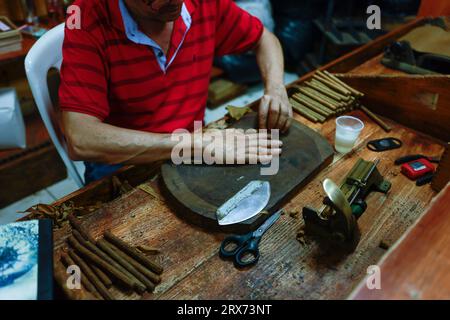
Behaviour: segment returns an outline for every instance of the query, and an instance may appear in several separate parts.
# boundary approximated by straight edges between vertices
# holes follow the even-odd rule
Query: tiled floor
[[[38,203],[44,203],[48,204],[78,189],[77,186],[72,179],[68,178],[23,199],[4,208],[0,209],[0,225],[14,221],[24,215],[23,213],[19,213]],[[227,112],[225,108],[227,105],[244,106],[253,101],[260,98],[263,94],[263,86],[261,84],[250,87],[247,92],[247,93],[216,108],[206,110],[205,119],[205,123],[207,124],[224,116]],[[285,83],[291,83],[299,77],[295,74],[285,73]],[[83,173],[84,169],[84,165],[81,163],[77,163],[80,172]]]
[[[18,201],[4,208],[0,209],[0,225],[14,221],[25,215],[21,212],[31,207],[32,206],[40,203],[49,204],[62,197],[78,189],[77,185],[75,183],[72,179],[68,178],[49,187],[29,196]],[[81,173],[84,173],[84,165],[81,163],[76,163],[78,168]]]

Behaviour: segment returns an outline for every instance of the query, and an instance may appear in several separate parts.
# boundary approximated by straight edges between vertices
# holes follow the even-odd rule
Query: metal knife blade
[[[239,223],[255,216],[265,208],[270,198],[270,182],[255,180],[249,183],[242,189],[217,209],[216,214],[219,225],[227,225]]]

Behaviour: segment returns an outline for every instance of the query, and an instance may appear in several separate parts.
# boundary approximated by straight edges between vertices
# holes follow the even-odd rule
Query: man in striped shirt
[[[66,28],[63,49],[63,62],[61,70],[60,103],[64,131],[72,159],[86,161],[86,182],[92,181],[117,169],[120,165],[146,163],[170,158],[172,149],[176,143],[170,136],[173,131],[181,128],[193,130],[194,121],[203,121],[213,57],[254,50],[264,82],[265,92],[259,107],[259,128],[288,130],[292,113],[283,82],[283,60],[281,47],[275,36],[263,27],[260,21],[235,5],[232,0],[77,0],[74,4],[79,6],[81,13],[81,29]],[[245,157],[266,161],[281,153],[281,142],[262,135],[251,140],[245,151]],[[194,138],[186,148],[201,146],[203,141]],[[224,152],[230,151],[231,146],[224,145]],[[258,147],[258,138],[260,143],[268,147]]]

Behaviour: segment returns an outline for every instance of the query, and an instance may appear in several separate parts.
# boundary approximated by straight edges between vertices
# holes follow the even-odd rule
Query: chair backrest
[[[27,55],[25,61],[25,68],[28,80],[34,99],[47,130],[55,146],[67,169],[69,175],[79,187],[83,187],[83,181],[80,173],[74,163],[68,155],[66,142],[59,124],[59,119],[57,110],[51,100],[47,80],[48,73],[51,68],[55,68],[59,71],[61,67],[62,59],[62,48],[64,37],[64,23],[63,23],[46,32],[33,46]]]

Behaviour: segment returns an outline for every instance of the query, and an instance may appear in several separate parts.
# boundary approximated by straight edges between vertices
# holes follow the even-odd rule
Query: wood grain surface
[[[155,292],[141,297],[133,293],[125,293],[112,288],[113,295],[119,299],[193,299],[197,298],[252,299],[345,299],[365,274],[367,266],[375,264],[386,251],[379,247],[380,240],[392,245],[420,215],[436,193],[428,186],[418,187],[400,173],[400,168],[393,165],[393,161],[400,156],[414,153],[437,154],[443,151],[443,145],[434,139],[392,122],[393,129],[390,135],[402,139],[404,147],[383,153],[376,153],[368,150],[365,145],[369,140],[385,137],[385,132],[358,110],[352,114],[364,121],[366,126],[354,151],[344,156],[335,154],[333,163],[319,174],[284,207],[288,211],[300,211],[304,205],[319,206],[324,196],[321,186],[322,179],[329,178],[339,182],[359,157],[369,160],[380,159],[379,170],[393,184],[389,194],[372,193],[367,199],[368,209],[358,221],[361,232],[361,240],[355,251],[348,255],[321,247],[309,239],[303,244],[296,240],[297,232],[304,226],[299,214],[296,219],[286,213],[264,236],[260,246],[261,258],[256,266],[247,270],[236,270],[231,262],[221,260],[218,255],[218,247],[226,234],[209,231],[190,224],[173,212],[166,204],[162,195],[155,197],[138,188],[109,203],[97,212],[85,218],[82,223],[94,237],[100,237],[105,230],[111,229],[114,234],[134,245],[147,245],[161,249],[160,261],[165,270],[162,276],[162,283],[156,287]],[[333,119],[322,124],[313,124],[296,115],[297,119],[317,130],[333,144],[335,127]],[[61,229],[55,232],[55,244],[58,249],[63,248],[68,229]],[[158,192],[159,179],[148,183]],[[56,250],[56,262],[60,253]]]
[[[393,129],[388,135],[360,111],[350,113],[364,121],[365,127],[353,152],[344,156],[336,154],[332,163],[296,194],[284,207],[287,212],[300,212],[305,205],[320,206],[324,196],[320,183],[327,177],[339,182],[360,157],[366,160],[380,159],[379,172],[393,184],[388,194],[374,193],[367,198],[368,210],[357,220],[362,237],[354,253],[346,254],[322,247],[310,239],[300,242],[296,240],[298,231],[304,226],[301,214],[284,214],[267,232],[260,243],[261,259],[255,267],[244,270],[236,270],[231,262],[220,260],[218,249],[226,234],[209,231],[188,223],[172,210],[159,190],[160,180],[157,174],[153,179],[154,170],[148,170],[146,186],[151,186],[156,192],[152,195],[138,188],[108,203],[101,209],[82,220],[83,225],[94,237],[100,237],[105,230],[110,229],[117,236],[133,245],[146,245],[157,248],[162,252],[159,258],[164,270],[161,284],[157,286],[154,293],[141,296],[112,289],[113,295],[118,299],[215,299],[345,299],[364,277],[368,266],[376,264],[385,253],[386,247],[394,244],[421,215],[436,194],[429,185],[418,187],[400,173],[400,169],[392,163],[400,156],[419,153],[429,155],[442,154],[444,142],[387,119]],[[347,72],[380,54],[385,46],[414,27],[423,23],[424,19],[413,22],[323,67],[331,72]],[[108,178],[61,200],[66,201],[73,199],[86,202],[95,201],[97,195],[106,198],[109,182]],[[399,138],[404,143],[401,148],[381,153],[372,152],[365,147],[368,141],[387,136]],[[296,114],[294,118],[320,133],[333,145],[335,125],[332,119],[322,124],[314,124]],[[55,231],[55,262],[65,245],[65,240],[70,230],[66,227]],[[310,74],[293,83],[297,84],[309,78]],[[127,176],[125,168],[120,174]],[[256,101],[249,106],[257,107]]]
[[[363,281],[351,298],[356,299],[450,299],[450,212],[448,206],[450,202],[450,185],[449,183],[439,196],[434,200],[421,218],[411,230],[405,235],[404,239],[393,247],[379,265],[381,273],[381,290],[369,290]]]

